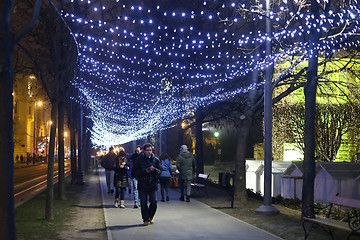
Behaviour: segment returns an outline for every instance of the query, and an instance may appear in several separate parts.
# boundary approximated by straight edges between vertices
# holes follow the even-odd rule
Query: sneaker
[[[161,199],[161,202],[165,202],[165,200],[163,199]]]
[[[151,220],[150,218],[150,223],[153,224],[154,222],[154,218],[152,218]]]
[[[169,201],[169,196],[167,196],[166,199],[166,201]]]
[[[184,201],[184,196],[182,196],[178,199],[181,201]]]
[[[188,197],[186,197],[186,202],[190,202],[190,198]]]
[[[112,188],[111,193],[114,193],[114,190]]]
[[[133,207],[135,208],[139,208],[140,207],[136,204],[135,203]]]
[[[148,226],[149,224],[149,222],[148,221],[144,221],[143,224],[144,226]]]

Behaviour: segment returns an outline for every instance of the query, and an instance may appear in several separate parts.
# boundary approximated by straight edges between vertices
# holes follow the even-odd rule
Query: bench
[[[208,180],[210,174],[206,175],[206,174],[199,173],[195,179],[190,185],[191,185],[192,191],[193,193],[197,192],[199,195],[200,191],[204,191],[208,197],[208,194],[205,182]]]
[[[330,235],[333,240],[334,238],[334,232],[336,229],[339,230],[344,231],[349,233],[346,239],[349,239],[351,235],[359,234],[360,224],[360,217],[357,213],[356,209],[360,209],[360,200],[352,199],[336,196],[328,202],[329,204],[321,209],[328,209],[326,216],[322,218],[312,218],[304,216],[302,219],[303,228],[305,232],[305,240],[308,237],[314,225],[317,225]],[[335,205],[341,208],[346,208],[351,210],[347,212],[347,223],[339,220],[331,219],[332,211]],[[308,232],[305,225],[307,222],[312,224]]]

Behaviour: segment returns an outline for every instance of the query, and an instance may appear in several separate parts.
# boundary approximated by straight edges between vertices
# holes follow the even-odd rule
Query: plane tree
[[[41,0],[36,1],[28,10],[30,14],[31,18],[24,18],[20,26],[22,27],[15,32],[12,27],[14,23],[11,17],[14,10],[14,2],[10,0],[0,2],[0,78],[0,87],[1,105],[0,109],[1,113],[0,122],[0,153],[3,159],[0,164],[1,177],[0,186],[0,190],[2,197],[0,203],[0,222],[1,220],[0,235],[0,239],[16,239],[14,208],[14,200],[12,196],[14,195],[14,162],[13,119],[13,84],[14,80],[13,69],[13,54],[16,44],[34,27],[40,11]]]

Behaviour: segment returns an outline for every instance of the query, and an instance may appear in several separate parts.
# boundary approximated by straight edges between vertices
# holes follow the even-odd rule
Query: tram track
[[[47,188],[47,176],[46,174],[35,178],[22,183],[18,184],[14,186],[14,195],[15,207],[17,207],[28,201],[42,192]],[[58,182],[58,173],[54,173],[54,184]],[[70,169],[65,169],[65,175],[66,177],[70,175],[71,171]]]

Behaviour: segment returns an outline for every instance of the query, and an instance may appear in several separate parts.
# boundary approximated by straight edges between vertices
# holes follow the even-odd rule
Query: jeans
[[[111,170],[105,169],[106,180],[107,188],[108,188],[108,192],[112,192],[110,191],[114,189],[113,188],[112,185],[113,187],[112,181],[113,183],[113,171]]]
[[[115,192],[115,198],[119,198],[119,194],[120,196],[120,200],[124,200],[124,196],[125,194],[126,188],[118,187],[114,188],[116,189]]]
[[[186,196],[189,197],[190,197],[191,191],[191,180],[179,179],[180,190],[181,192],[181,197],[184,197],[184,193],[185,187],[187,191],[186,192]]]
[[[164,192],[166,193],[166,197],[170,196],[169,195],[169,191],[170,177],[161,177],[159,178],[160,182],[160,188],[162,200],[166,199],[164,197]]]
[[[143,221],[148,221],[152,219],[153,219],[154,216],[157,208],[157,202],[156,195],[157,191],[156,190],[150,191],[144,192],[146,191],[141,191],[139,190],[140,201],[141,211]],[[150,204],[148,207],[147,201],[147,197],[149,197],[149,200]]]
[[[138,182],[137,178],[132,178],[133,188],[134,197],[134,201],[136,205],[140,205],[140,202],[138,188]]]

